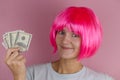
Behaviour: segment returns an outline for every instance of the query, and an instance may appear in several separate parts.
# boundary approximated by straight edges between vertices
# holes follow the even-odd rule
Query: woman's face
[[[56,41],[58,54],[59,54],[61,58],[68,59],[76,59],[78,55],[80,50],[80,46],[81,40],[80,36],[69,30],[65,27],[64,26],[63,30],[58,31],[56,35]]]

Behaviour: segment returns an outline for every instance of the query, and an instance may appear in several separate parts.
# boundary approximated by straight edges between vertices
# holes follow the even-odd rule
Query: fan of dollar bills
[[[3,35],[3,44],[2,42],[3,46],[7,49],[10,48],[14,48],[19,47],[21,52],[27,51],[29,47],[32,37],[32,34],[24,32],[25,31],[19,30],[14,31],[8,32]]]

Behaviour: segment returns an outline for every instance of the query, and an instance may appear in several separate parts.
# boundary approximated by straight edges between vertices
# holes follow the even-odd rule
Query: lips
[[[64,49],[72,49],[74,48],[64,46],[60,46]]]

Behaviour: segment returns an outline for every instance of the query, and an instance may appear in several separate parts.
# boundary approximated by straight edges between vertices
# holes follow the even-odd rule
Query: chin
[[[77,59],[77,57],[69,56],[62,56],[59,58],[64,59],[69,59],[67,60],[72,59]]]

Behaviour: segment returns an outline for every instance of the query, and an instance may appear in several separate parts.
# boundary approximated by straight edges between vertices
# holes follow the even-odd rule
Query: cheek
[[[60,37],[56,36],[56,44],[60,44],[61,42],[61,41]]]
[[[63,38],[63,36],[57,35],[56,36],[56,42],[61,42]]]
[[[81,42],[77,41],[73,44],[76,44],[74,45],[78,51],[79,49],[80,51]]]

